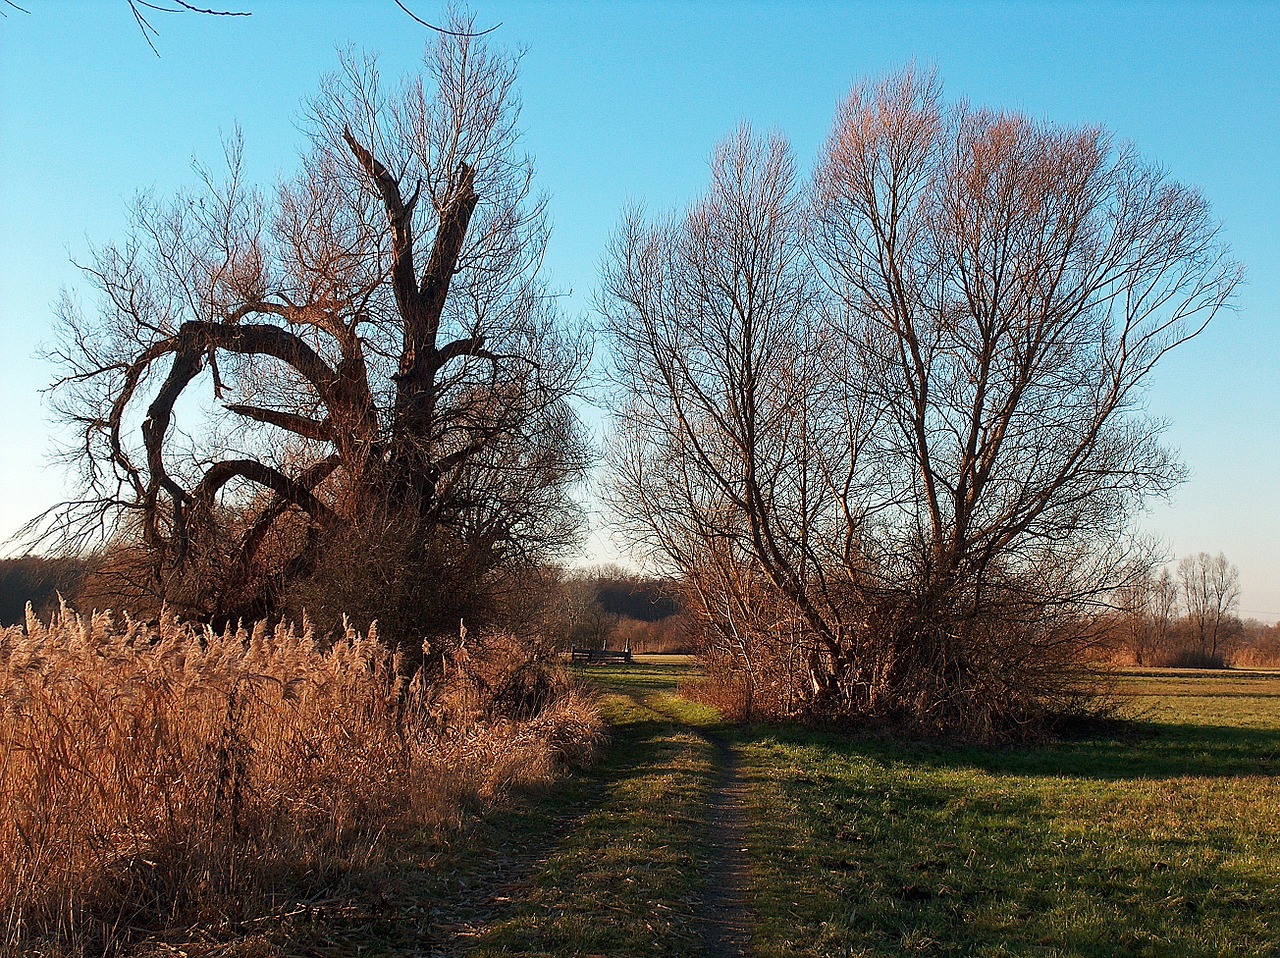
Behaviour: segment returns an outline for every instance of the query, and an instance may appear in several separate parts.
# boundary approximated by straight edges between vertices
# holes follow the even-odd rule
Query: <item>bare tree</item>
[[[1178,565],[1178,576],[1190,626],[1196,639],[1199,660],[1206,664],[1220,664],[1222,660],[1220,647],[1226,633],[1226,627],[1238,607],[1240,589],[1238,568],[1227,561],[1223,553],[1213,556],[1203,552],[1184,557]]]
[[[166,3],[153,3],[148,0],[126,0],[127,7],[134,18],[143,37],[154,54],[159,58],[160,54],[155,44],[155,40],[160,34],[149,18],[156,13],[191,13],[216,17],[244,17],[252,15],[247,11],[222,10],[202,7],[180,0],[170,0]],[[9,17],[5,7],[27,14],[31,12],[12,0],[0,0],[0,17]]]
[[[1116,588],[1115,601],[1121,625],[1124,644],[1138,666],[1157,664],[1158,659],[1169,651],[1170,633],[1177,618],[1178,584],[1167,568],[1161,568],[1159,575],[1153,574],[1151,563],[1140,561],[1133,565],[1130,576]]]
[[[588,348],[583,333],[565,325],[540,271],[547,235],[543,200],[532,192],[532,163],[519,149],[516,59],[473,37],[469,20],[454,20],[428,53],[425,72],[386,94],[373,59],[348,55],[309,106],[311,145],[298,173],[267,195],[243,182],[240,139],[230,141],[225,175],[201,169],[203,188],[165,203],[144,196],[135,209],[135,233],[125,242],[96,249],[84,271],[99,294],[97,315],[86,315],[69,295],[60,309],[65,335],[56,355],[67,371],[54,387],[58,408],[79,433],[67,456],[83,469],[84,495],[47,517],[42,531],[73,547],[104,533],[134,532],[145,548],[153,592],[194,613],[232,615],[272,608],[286,586],[304,579],[331,552],[330,572],[348,576],[347,591],[370,601],[416,603],[441,597],[443,620],[462,611],[447,595],[461,578],[474,584],[502,565],[558,553],[575,540],[579,517],[568,491],[588,464],[584,434],[567,401],[582,375]],[[390,560],[372,581],[358,579],[382,557]]]
[[[806,206],[789,146],[780,137],[762,138],[744,127],[717,148],[711,164],[711,188],[684,216],[646,227],[638,213],[628,217],[614,244],[601,302],[612,335],[617,431],[612,458],[612,501],[618,518],[648,554],[684,574],[690,607],[700,612],[712,637],[747,674],[753,669],[744,651],[757,645],[754,633],[792,615],[805,622],[802,661],[818,656],[840,668],[849,661],[844,637],[848,615],[838,579],[857,566],[865,488],[856,456],[867,427],[867,410],[850,391],[825,389],[823,383],[851,379],[831,369],[849,357],[843,341],[832,337],[805,249]],[[810,676],[818,684],[831,681],[831,669],[823,668]]]
[[[170,14],[183,14],[188,13],[216,17],[247,17],[252,15],[251,11],[218,9],[200,6],[181,0],[169,0],[157,3],[146,0],[124,0],[146,42],[156,56],[161,56],[155,42],[159,35],[159,31],[152,21],[155,13]],[[486,29],[475,31],[468,22],[466,30],[458,29],[461,25],[457,18],[448,26],[438,26],[420,17],[401,0],[391,0],[413,21],[440,34],[471,37],[479,37],[492,32],[500,27],[500,23]],[[26,14],[31,12],[12,0],[0,0],[0,17],[8,18],[7,8]]]
[[[246,17],[252,14],[247,11],[224,10],[202,7],[180,0],[171,0],[167,3],[153,3],[148,0],[127,0],[128,6],[146,42],[156,56],[160,55],[154,41],[160,34],[149,18],[155,13],[191,13],[216,17]]]
[[[1179,586],[1176,579],[1167,567],[1161,569],[1160,574],[1153,579],[1149,596],[1149,606],[1152,625],[1152,646],[1156,653],[1167,653],[1171,644],[1173,629],[1178,617]]]
[[[710,192],[684,218],[645,229],[634,216],[622,228],[606,273],[605,307],[619,355],[620,433],[615,463],[622,517],[664,559],[689,573],[710,553],[751,567],[807,630],[810,706],[827,714],[869,715],[924,730],[999,737],[1073,704],[1082,688],[1077,652],[1140,547],[1127,532],[1129,519],[1145,497],[1172,489],[1184,472],[1158,441],[1160,425],[1143,415],[1142,385],[1163,354],[1197,335],[1230,297],[1241,275],[1220,244],[1205,201],[1099,129],[1059,129],[1018,116],[944,105],[937,82],[909,71],[877,85],[858,85],[840,108],[805,206],[784,144],[738,135],[716,154]]]
[[[1116,591],[1115,600],[1124,646],[1133,657],[1134,663],[1139,666],[1150,665],[1154,631],[1154,622],[1151,614],[1154,582],[1147,569],[1136,570],[1130,580],[1121,584]]]
[[[856,87],[840,110],[816,175],[816,247],[849,316],[848,338],[860,345],[862,370],[889,425],[882,447],[893,507],[880,527],[894,558],[888,585],[900,594],[900,618],[886,633],[889,682],[934,713],[925,724],[997,726],[1019,721],[1054,701],[1078,642],[1089,639],[1090,610],[1110,592],[1139,547],[1128,534],[1128,521],[1145,496],[1167,492],[1183,477],[1182,467],[1158,442],[1159,424],[1143,415],[1142,387],[1163,355],[1198,334],[1230,297],[1242,274],[1221,247],[1206,202],[1097,128],[1059,129],[1017,115],[945,106],[935,79],[909,71],[878,85]]]

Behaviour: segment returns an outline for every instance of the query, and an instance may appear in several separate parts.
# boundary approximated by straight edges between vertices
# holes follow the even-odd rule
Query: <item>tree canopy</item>
[[[999,736],[1072,704],[1093,611],[1107,601],[1140,548],[1129,521],[1146,497],[1167,492],[1183,477],[1182,466],[1158,441],[1161,425],[1144,414],[1142,385],[1164,354],[1197,335],[1231,296],[1241,274],[1220,243],[1205,200],[1102,130],[1059,128],[1018,115],[945,104],[935,78],[909,70],[878,84],[858,84],[841,106],[811,182],[802,182],[787,142],[742,129],[716,149],[708,191],[682,215],[648,224],[636,213],[624,219],[608,260],[602,304],[612,337],[619,435],[612,454],[615,505],[624,522],[656,559],[686,575],[707,623],[750,675],[760,667],[784,687],[774,699],[829,715],[870,716],[923,729]]]

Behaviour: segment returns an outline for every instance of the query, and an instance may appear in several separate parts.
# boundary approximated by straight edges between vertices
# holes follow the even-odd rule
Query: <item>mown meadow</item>
[[[1117,676],[1114,693],[1126,720],[1076,737],[1021,747],[982,748],[902,742],[798,727],[733,727],[676,693],[692,666],[653,659],[641,669],[593,672],[625,760],[616,754],[590,773],[604,781],[605,799],[575,831],[519,889],[511,904],[477,936],[478,954],[707,954],[717,918],[707,907],[720,865],[709,796],[717,779],[708,735],[731,744],[748,797],[747,863],[750,953],[763,956],[982,955],[1274,955],[1280,935],[1280,673],[1127,672]],[[653,816],[666,816],[667,827],[654,829]]]
[[[1101,736],[1008,750],[912,745],[795,730],[764,730],[740,739],[751,781],[756,827],[752,849],[760,955],[858,954],[1215,955],[1275,954],[1280,935],[1280,674],[1130,673],[1119,676],[1115,693],[1134,720]]]

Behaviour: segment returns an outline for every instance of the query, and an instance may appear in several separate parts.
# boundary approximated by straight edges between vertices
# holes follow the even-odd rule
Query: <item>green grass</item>
[[[1117,675],[1117,692],[1135,714],[1157,722],[1188,726],[1216,726],[1259,729],[1274,733],[1280,726],[1280,671],[1243,670],[1237,671],[1179,670],[1127,670]]]
[[[757,923],[755,946],[759,955],[1276,955],[1280,948],[1280,676],[1229,678],[1121,675],[1116,692],[1147,717],[1125,740],[1082,741],[1018,749],[987,749],[897,744],[797,729],[755,730],[741,734],[756,826],[751,846]]]
[[[1280,674],[1123,672],[1114,689],[1132,720],[1124,736],[1004,750],[901,743],[794,727],[725,727],[713,711],[678,697],[676,684],[694,668],[687,659],[644,657],[632,668],[596,667],[583,673],[600,691],[613,736],[599,763],[478,823],[448,847],[405,848],[403,873],[344,899],[363,903],[356,910],[321,910],[299,925],[279,953],[408,955],[447,945],[455,955],[701,955],[711,836],[708,807],[715,757],[707,732],[731,741],[748,784],[753,954],[762,956],[1021,955],[1050,956],[1280,956]]]
[[[546,855],[528,881],[512,891],[513,905],[491,922],[477,938],[472,955],[702,955],[700,906],[707,889],[704,867],[708,832],[706,813],[713,748],[689,726],[715,720],[714,713],[674,696],[675,677],[686,669],[683,663],[592,670],[592,676],[605,692],[601,705],[612,727],[612,741],[605,761],[586,775],[583,785],[594,797],[590,806],[571,820],[562,840]]]

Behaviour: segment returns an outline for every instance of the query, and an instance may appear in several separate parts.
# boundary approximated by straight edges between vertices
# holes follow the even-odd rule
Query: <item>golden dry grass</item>
[[[586,758],[601,738],[600,716],[565,680],[551,675],[551,694],[510,706],[511,691],[528,689],[534,667],[509,639],[454,658],[446,682],[406,681],[377,636],[348,631],[322,648],[306,628],[256,626],[219,633],[165,619],[153,627],[103,614],[84,618],[64,609],[47,625],[35,619],[0,634],[0,953],[103,953],[141,935],[179,925],[213,924],[268,913],[298,877],[376,862],[405,830],[450,829],[515,786],[550,780],[564,762]]]

